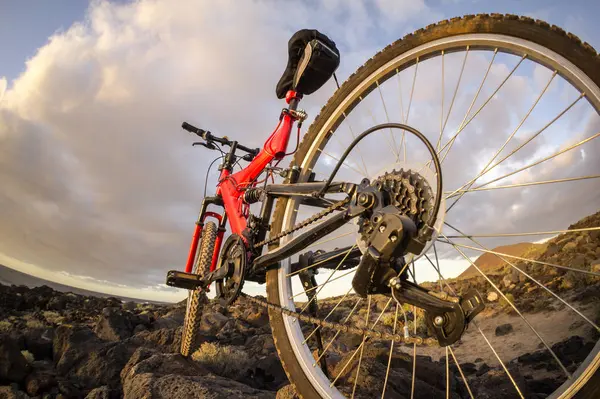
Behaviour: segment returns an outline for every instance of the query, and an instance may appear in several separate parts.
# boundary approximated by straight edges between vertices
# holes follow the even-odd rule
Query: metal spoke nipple
[[[399,289],[401,288],[400,279],[397,277],[392,277],[388,282],[388,286],[393,287],[391,288]]]

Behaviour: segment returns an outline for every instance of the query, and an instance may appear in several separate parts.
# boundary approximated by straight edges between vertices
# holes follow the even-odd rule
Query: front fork
[[[225,226],[227,221],[227,214],[222,215],[211,211],[207,211],[208,206],[212,204],[222,206],[222,201],[220,197],[206,197],[203,201],[193,234],[185,269],[185,273],[191,273],[193,268],[194,261],[196,257],[198,247],[206,217],[214,217],[218,222],[218,233],[216,238],[210,270],[211,272],[215,270],[222,242],[224,234],[226,230]]]

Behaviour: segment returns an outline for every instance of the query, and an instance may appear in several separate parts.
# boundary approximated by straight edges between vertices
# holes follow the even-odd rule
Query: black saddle
[[[325,35],[316,30],[304,29],[295,33],[288,42],[288,47],[289,57],[287,66],[283,74],[276,87],[276,94],[279,99],[284,98],[288,90],[294,90],[301,94],[311,94],[324,85],[331,77],[339,65],[340,61],[340,55],[335,43]]]

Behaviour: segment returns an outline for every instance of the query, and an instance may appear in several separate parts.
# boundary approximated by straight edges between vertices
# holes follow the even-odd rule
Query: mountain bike
[[[289,62],[276,90],[277,97],[286,101],[277,126],[262,148],[252,148],[184,122],[182,128],[204,139],[194,144],[223,152],[216,194],[203,199],[184,271],[170,270],[166,284],[190,290],[180,352],[188,357],[197,347],[202,292],[214,288],[216,300],[226,307],[241,297],[268,309],[273,336],[282,364],[300,397],[419,397],[418,354],[439,351],[440,374],[427,393],[474,397],[473,379],[465,377],[458,354],[472,337],[482,337],[512,388],[507,397],[526,397],[529,391],[519,368],[506,358],[475,320],[492,302],[478,289],[456,290],[442,270],[450,252],[471,265],[509,311],[521,318],[539,347],[548,352],[562,376],[551,397],[598,397],[599,387],[600,344],[596,343],[585,359],[566,365],[549,342],[518,307],[527,303],[513,299],[514,294],[537,287],[597,333],[598,323],[534,270],[538,266],[583,276],[589,284],[598,284],[599,272],[492,251],[491,246],[513,237],[571,234],[564,226],[571,221],[556,208],[554,219],[540,216],[539,203],[581,188],[597,199],[596,175],[552,179],[534,167],[548,161],[564,160],[569,151],[579,148],[583,161],[565,170],[575,173],[595,155],[589,150],[600,129],[600,58],[590,46],[557,27],[531,18],[496,14],[458,17],[423,28],[384,48],[347,79],[325,105],[300,142],[300,131],[308,113],[298,108],[300,101],[330,81],[341,61],[335,42],[316,30],[301,30],[289,40]],[[470,258],[483,252],[498,257],[518,277],[504,286],[497,273],[486,273]],[[514,202],[494,227],[480,217],[500,192]],[[465,233],[449,221],[450,212],[462,198],[466,208],[461,221],[475,229],[492,229],[490,234]],[[549,138],[550,155],[524,157],[522,150],[544,131]],[[267,300],[242,292],[246,281],[266,284]],[[502,184],[496,182],[524,171],[546,179]],[[412,359],[412,377],[406,377],[395,367],[400,352]],[[434,271],[435,288],[418,281],[416,273],[425,273],[425,266]],[[541,226],[546,230],[523,233],[507,232],[522,219],[521,226]],[[564,134],[586,122],[582,131],[596,133],[582,138]],[[288,154],[288,146],[295,123],[299,144]],[[381,371],[372,362],[372,350],[381,350]],[[460,174],[477,168],[469,180],[459,182]],[[565,124],[560,118],[577,109],[577,116]],[[287,156],[293,156],[287,169],[277,166]],[[524,133],[518,129],[529,124],[538,126]],[[233,167],[243,161],[249,164],[236,172]],[[485,149],[474,156],[477,142]],[[543,96],[555,93],[552,102]],[[257,215],[250,206],[261,206]],[[535,83],[523,83],[531,75]],[[513,193],[521,188],[527,195]],[[593,231],[595,227],[576,230]]]

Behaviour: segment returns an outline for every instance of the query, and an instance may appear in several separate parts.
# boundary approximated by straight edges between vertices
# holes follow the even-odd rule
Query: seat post
[[[296,110],[299,103],[302,98],[302,94],[292,90],[289,90],[286,94],[286,103],[289,104],[288,110]]]

